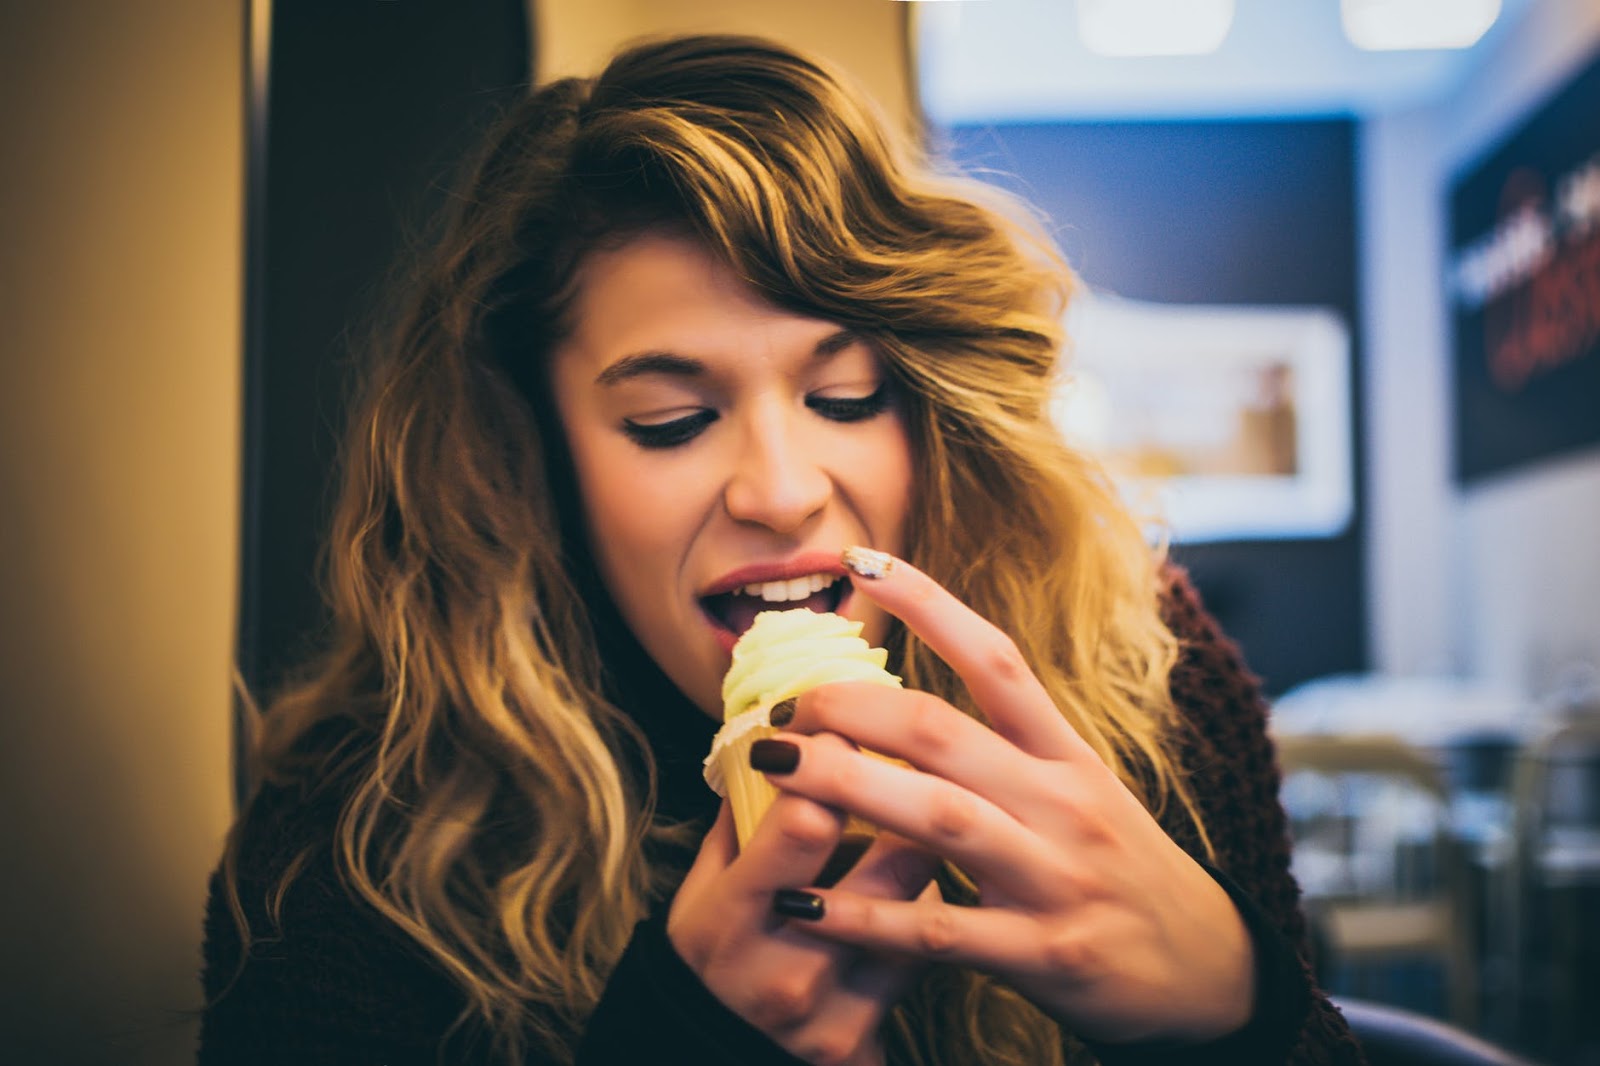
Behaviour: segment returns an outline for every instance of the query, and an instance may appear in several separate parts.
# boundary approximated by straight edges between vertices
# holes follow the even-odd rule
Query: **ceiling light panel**
[[[1153,56],[1198,55],[1215,51],[1227,37],[1234,15],[1234,0],[1077,0],[1078,29],[1084,46],[1095,53],[1108,56]]]
[[[1341,0],[1341,19],[1346,36],[1358,48],[1371,51],[1462,49],[1475,44],[1496,20],[1501,10],[1501,0]]]

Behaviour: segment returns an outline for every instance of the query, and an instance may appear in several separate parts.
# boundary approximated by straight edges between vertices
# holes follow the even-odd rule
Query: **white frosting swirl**
[[[799,609],[761,612],[733,648],[731,665],[723,681],[724,722],[704,763],[706,780],[719,795],[726,790],[717,759],[719,753],[758,727],[769,727],[771,708],[778,703],[822,684],[855,680],[900,688],[900,678],[885,671],[887,651],[870,645],[859,636],[864,624],[835,614]]]

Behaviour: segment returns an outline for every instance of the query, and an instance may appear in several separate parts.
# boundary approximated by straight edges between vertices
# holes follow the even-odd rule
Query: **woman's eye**
[[[855,422],[867,420],[881,413],[887,408],[889,401],[888,385],[882,384],[870,395],[859,397],[810,396],[806,400],[807,407],[824,417],[837,422]]]
[[[653,423],[642,423],[625,418],[622,429],[628,437],[641,447],[648,449],[663,449],[675,447],[688,442],[717,420],[718,414],[712,410],[699,410],[692,414],[665,422]]]

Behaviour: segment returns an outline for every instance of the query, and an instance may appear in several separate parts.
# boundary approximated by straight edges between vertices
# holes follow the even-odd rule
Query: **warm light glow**
[[[1341,18],[1346,35],[1353,44],[1365,50],[1465,49],[1476,43],[1495,21],[1501,9],[1501,0],[1341,0]]]
[[[1235,0],[1077,0],[1078,31],[1085,47],[1098,54],[1110,56],[1160,56],[1205,54],[1216,50],[1227,36],[1233,20]]]

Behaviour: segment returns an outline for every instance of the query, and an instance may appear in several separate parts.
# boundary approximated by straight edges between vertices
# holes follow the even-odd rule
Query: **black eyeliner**
[[[644,424],[623,420],[622,431],[638,446],[652,450],[670,449],[689,442],[720,417],[715,411],[703,410],[681,418],[658,424]],[[861,422],[877,416],[887,409],[890,403],[889,383],[885,382],[868,396],[843,398],[819,396],[809,397],[805,401],[808,408],[828,419],[843,423]]]
[[[719,417],[714,411],[699,411],[694,414],[660,424],[640,424],[625,420],[622,427],[625,434],[639,446],[648,449],[667,449],[686,443],[698,435]]]
[[[881,413],[889,406],[890,399],[888,385],[887,381],[868,396],[852,398],[814,397],[806,399],[807,406],[825,417],[842,422],[864,421]]]

